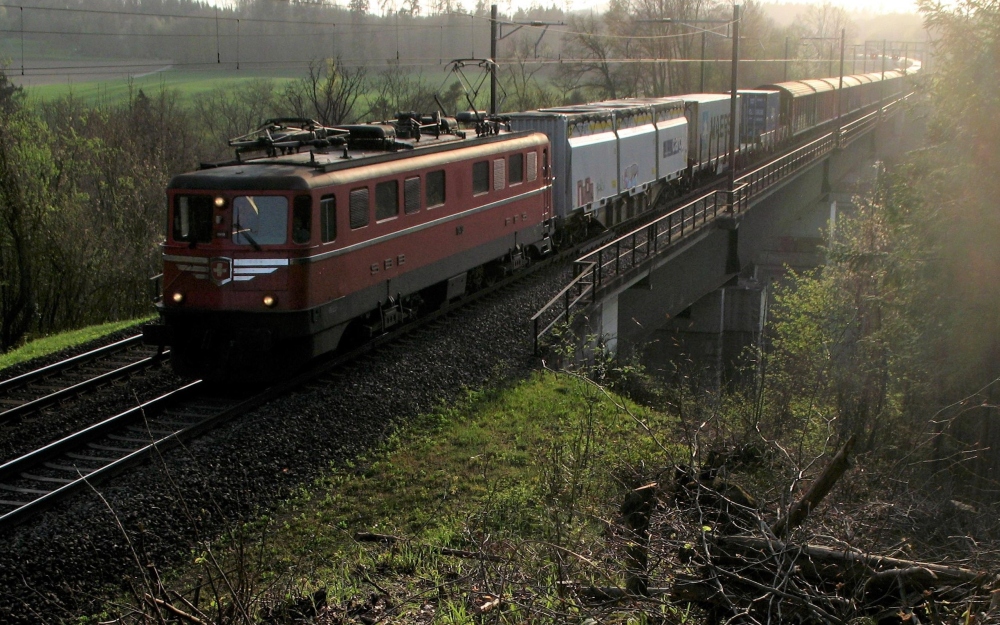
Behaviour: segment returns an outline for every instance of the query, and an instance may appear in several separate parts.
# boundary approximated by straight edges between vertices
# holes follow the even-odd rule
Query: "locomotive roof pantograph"
[[[469,149],[487,155],[511,146],[511,141],[523,142],[525,147],[536,145],[545,138],[528,131],[511,132],[505,122],[479,123],[473,136],[459,128],[456,120],[435,115],[421,117],[414,113],[400,113],[396,122],[346,125],[337,128],[313,126],[316,122],[294,118],[269,119],[259,130],[232,140],[230,144],[237,148],[236,160],[201,165],[201,169],[173,177],[168,189],[229,190],[306,190],[335,183],[324,174],[357,171],[384,164],[386,168],[412,167],[415,159],[426,160],[428,165],[476,156]],[[243,154],[252,151],[264,152],[263,157],[243,159]]]

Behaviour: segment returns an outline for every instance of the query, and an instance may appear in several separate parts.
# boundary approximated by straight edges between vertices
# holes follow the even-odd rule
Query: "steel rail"
[[[84,363],[89,362],[135,345],[140,345],[143,335],[139,334],[67,359],[49,365],[0,382],[0,393],[7,393],[16,388],[24,386],[32,382]]]
[[[9,421],[16,419],[67,398],[153,365],[169,354],[169,350],[165,350],[155,356],[145,358],[70,386],[14,407],[0,413],[0,422]]]
[[[184,418],[184,409],[227,400],[202,392],[204,381],[194,381],[163,395],[6,463],[0,466],[0,491],[15,492],[26,500],[20,501],[0,498],[0,530],[15,526],[83,490],[89,489],[129,468],[141,463],[152,454],[168,449],[302,386],[363,355],[474,303],[565,259],[567,254],[580,253],[577,248],[533,264],[498,281],[491,286],[480,290],[368,342],[348,352],[333,354],[312,362],[308,369],[246,398],[222,404],[215,412],[207,412],[181,427],[169,428],[164,423]],[[84,452],[96,449],[108,453],[115,451],[110,445],[90,447],[94,442],[110,435],[136,443],[142,432],[149,433],[148,440],[134,449],[120,449],[119,457],[91,456],[88,460]],[[47,477],[38,473],[62,472],[68,477]],[[126,437],[115,433],[129,428],[133,434]],[[40,486],[33,488],[8,483],[12,481]],[[44,484],[56,484],[55,488],[45,489]],[[89,468],[84,463],[103,465]]]
[[[24,501],[0,500],[0,506],[13,509],[0,513],[0,527],[10,527],[48,508],[81,489],[97,483],[118,473],[157,448],[164,448],[169,441],[179,442],[178,436],[188,428],[182,428],[174,431],[117,459],[95,456],[93,461],[83,460],[92,464],[101,464],[104,460],[104,466],[96,468],[78,467],[77,458],[67,457],[65,465],[53,465],[50,461],[77,451],[86,450],[88,444],[141,419],[150,419],[150,413],[158,413],[173,402],[185,397],[201,387],[201,381],[195,381],[154,399],[84,429],[6,463],[0,466],[0,489],[27,495],[36,494],[40,496]],[[46,492],[36,489],[27,489],[2,483],[11,480],[33,480],[25,471],[42,468],[54,469],[58,466],[65,471],[77,470],[77,478],[57,481],[63,485]]]

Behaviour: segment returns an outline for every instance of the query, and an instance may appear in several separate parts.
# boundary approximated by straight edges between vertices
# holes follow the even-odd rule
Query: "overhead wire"
[[[19,9],[22,20],[21,29],[0,28],[0,33],[18,33],[22,40],[22,75],[43,75],[60,71],[78,73],[121,73],[129,68],[138,69],[180,68],[196,71],[201,67],[233,64],[232,60],[223,63],[219,46],[222,38],[236,38],[236,67],[304,67],[315,60],[251,61],[240,57],[240,37],[289,37],[284,33],[265,33],[241,34],[242,23],[289,24],[299,26],[337,26],[335,22],[236,17],[231,15],[221,16],[217,7],[213,15],[185,15],[170,13],[127,11],[65,7],[48,7],[17,5],[0,3],[0,7]],[[184,62],[113,65],[69,65],[32,68],[24,65],[23,39],[25,35],[145,37],[172,38],[216,38],[216,59],[215,63],[201,62]],[[89,14],[178,19],[211,20],[215,22],[215,33],[152,33],[26,29],[23,25],[23,9]],[[434,29],[443,34],[444,28],[452,25],[441,23],[414,23],[401,25],[398,12],[395,16],[396,40],[396,65],[410,67],[446,66],[440,53],[437,59],[408,56],[405,62],[401,62],[399,48],[399,31]],[[550,28],[562,37],[569,35],[598,37],[603,39],[658,40],[693,36],[691,32],[656,35],[624,35],[609,33],[592,33],[551,25],[517,24],[526,28],[539,29]],[[651,63],[730,63],[728,59],[707,59],[611,58],[597,61],[612,64]],[[559,64],[594,63],[595,59],[579,58],[548,58],[544,56],[526,60],[536,65]],[[474,36],[476,22],[490,22],[490,17],[466,13],[448,12],[439,15],[453,17],[470,18]],[[383,32],[385,27],[375,24],[368,26],[352,24],[352,32]],[[370,64],[369,60],[341,60],[341,66],[356,67]],[[235,22],[236,32],[220,32],[219,21]],[[328,37],[331,33],[295,32],[295,37]],[[521,62],[520,58],[498,59],[498,63]],[[728,28],[733,22],[720,23],[716,28]],[[714,29],[694,29],[722,35]],[[475,58],[475,40],[472,36],[472,58]],[[783,59],[770,59],[765,62],[787,62]],[[670,24],[684,24],[682,19]]]
[[[212,20],[220,19],[230,21],[236,21],[240,20],[261,23],[306,24],[336,26],[335,22],[288,20],[269,18],[252,18],[223,16],[218,18],[214,15],[191,15],[111,10],[103,9],[92,9],[69,7],[48,7],[0,3],[0,8],[22,9],[57,12],[66,12],[122,16],[153,17],[179,19],[189,19]]]

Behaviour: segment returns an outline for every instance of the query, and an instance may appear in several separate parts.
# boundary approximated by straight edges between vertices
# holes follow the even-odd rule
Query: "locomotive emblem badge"
[[[224,285],[232,280],[232,259],[223,257],[213,257],[209,263],[209,272],[211,280],[218,286]]]

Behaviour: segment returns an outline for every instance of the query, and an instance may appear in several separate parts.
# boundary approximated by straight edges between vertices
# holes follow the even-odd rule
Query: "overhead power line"
[[[302,25],[314,25],[337,26],[334,22],[290,20],[285,20],[265,18],[250,18],[220,15],[190,15],[146,12],[115,11],[103,9],[90,9],[66,7],[48,7],[6,4],[0,4],[0,7],[12,9],[78,13],[122,16],[151,17],[178,19],[193,19],[213,21],[218,20],[264,23],[272,23]]]

